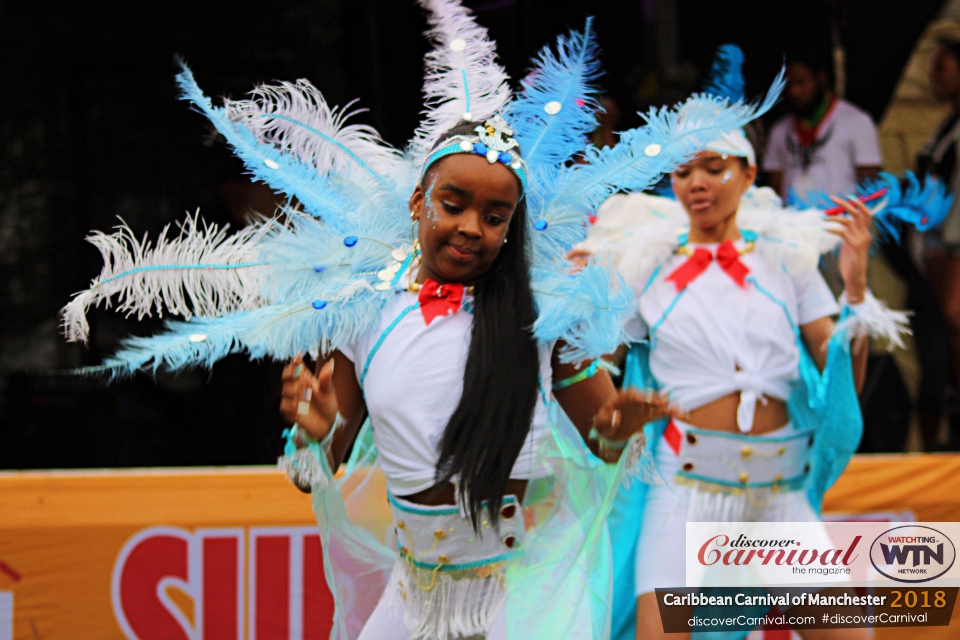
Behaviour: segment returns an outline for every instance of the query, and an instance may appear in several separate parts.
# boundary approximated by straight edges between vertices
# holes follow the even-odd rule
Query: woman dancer
[[[654,589],[684,586],[685,527],[687,521],[816,521],[823,494],[843,469],[859,442],[861,423],[856,393],[863,381],[867,356],[866,337],[869,332],[898,345],[905,315],[889,311],[868,292],[866,274],[874,215],[861,200],[833,198],[837,214],[825,222],[821,210],[793,211],[782,208],[770,190],[751,188],[757,171],[752,148],[742,134],[730,132],[670,174],[676,201],[647,195],[614,196],[603,207],[584,250],[615,258],[621,273],[638,294],[627,332],[636,343],[627,358],[627,383],[658,389],[680,405],[686,415],[649,427],[650,455],[639,465],[652,486],[622,494],[611,518],[612,535],[633,564],[634,585],[619,585],[620,630],[624,630],[624,598],[636,598],[636,639],[664,638]],[[839,240],[839,267],[846,288],[838,306],[816,267],[816,258]],[[868,637],[864,630],[806,630],[803,637]]]
[[[581,252],[610,256],[637,295],[626,327],[634,343],[627,356],[625,385],[661,389],[688,414],[646,427],[649,446],[636,472],[646,481],[621,492],[609,518],[617,563],[613,638],[639,638],[663,637],[654,588],[685,585],[684,548],[686,521],[809,521],[817,519],[823,494],[840,474],[859,443],[862,425],[856,393],[863,381],[867,355],[866,336],[871,333],[897,346],[905,315],[887,310],[867,290],[866,271],[873,224],[882,235],[896,239],[903,222],[925,229],[938,226],[951,206],[941,185],[931,180],[922,189],[911,174],[906,191],[887,173],[878,184],[866,185],[858,200],[820,197],[819,208],[786,209],[771,190],[752,187],[757,171],[753,146],[736,130],[715,140],[670,175],[674,199],[640,194],[614,196],[604,204]],[[734,44],[721,46],[706,92],[731,100],[743,99],[742,54]],[[846,289],[838,306],[817,269],[817,258],[839,244],[839,267]],[[821,637],[831,632],[806,631],[807,637]],[[858,637],[859,631],[849,631],[839,636]]]

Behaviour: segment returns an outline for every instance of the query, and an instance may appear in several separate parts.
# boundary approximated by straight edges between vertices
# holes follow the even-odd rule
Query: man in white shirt
[[[869,115],[850,103],[837,98],[831,89],[829,64],[812,59],[794,58],[788,64],[786,74],[786,98],[792,112],[776,123],[771,129],[762,168],[769,173],[770,184],[782,197],[792,192],[801,197],[810,192],[838,195],[851,193],[859,181],[876,175],[881,169],[882,161],[876,129]]]

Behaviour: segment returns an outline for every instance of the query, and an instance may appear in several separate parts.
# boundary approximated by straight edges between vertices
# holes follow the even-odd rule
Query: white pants
[[[410,640],[410,633],[402,622],[402,612],[389,612],[385,598],[382,597],[361,632],[357,640]],[[484,640],[506,640],[507,636],[506,632],[505,607],[502,607],[500,613],[496,616],[491,630]],[[472,636],[470,640],[481,640],[480,636]]]

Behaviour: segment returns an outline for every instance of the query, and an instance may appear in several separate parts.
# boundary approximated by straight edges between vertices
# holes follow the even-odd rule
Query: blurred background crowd
[[[0,469],[274,463],[283,425],[277,411],[280,364],[230,356],[210,370],[139,376],[112,386],[67,374],[72,367],[98,363],[125,335],[151,333],[161,320],[136,321],[104,309],[91,312],[91,339],[87,347],[67,344],[58,333],[58,310],[100,271],[100,255],[83,240],[90,229],[108,230],[122,218],[138,235],[157,233],[198,208],[205,219],[239,229],[253,212],[271,214],[281,199],[263,185],[253,181],[201,117],[176,99],[174,56],[186,58],[208,94],[239,97],[261,82],[307,78],[335,105],[360,97],[358,120],[372,124],[395,146],[408,140],[419,120],[425,19],[412,0],[276,0],[269,4],[219,0],[124,3],[108,0],[74,3],[42,1],[0,4],[0,244]],[[762,169],[761,182],[784,194],[817,191],[842,194],[878,172],[912,169],[960,190],[960,0],[811,0],[720,3],[685,0],[466,0],[497,43],[501,61],[512,77],[521,77],[534,53],[567,28],[582,28],[586,15],[594,15],[605,70],[603,107],[593,144],[615,145],[618,131],[642,124],[639,112],[676,102],[698,89],[719,44],[732,42],[744,49],[747,96],[763,92],[782,64],[787,64],[788,86],[781,107],[749,129]],[[879,251],[870,276],[875,293],[893,307],[911,309],[914,334],[908,349],[891,354],[876,346],[862,398],[865,420],[864,452],[960,450],[960,208],[958,203],[941,229]]]

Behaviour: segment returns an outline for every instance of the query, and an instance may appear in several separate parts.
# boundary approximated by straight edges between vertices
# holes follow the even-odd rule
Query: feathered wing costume
[[[788,402],[790,420],[800,430],[815,430],[816,435],[806,487],[807,498],[816,513],[820,512],[823,495],[843,471],[859,444],[862,432],[862,419],[852,374],[850,340],[853,336],[870,335],[893,347],[902,347],[901,333],[906,332],[907,314],[891,310],[869,294],[855,312],[847,305],[829,343],[826,369],[821,373],[801,342],[798,380]],[[636,293],[643,291],[686,238],[691,223],[681,204],[671,197],[639,194],[617,194],[604,202],[582,247],[608,260]],[[771,188],[752,188],[742,197],[736,218],[740,229],[754,241],[757,255],[789,273],[800,274],[816,268],[821,255],[838,248],[841,239],[827,231],[831,226],[827,213],[836,205],[825,195],[786,206]],[[640,478],[643,482],[627,483],[617,497],[609,519],[615,571],[611,638],[633,640],[635,632],[636,608],[634,566],[648,485],[662,483],[650,446],[645,449],[636,467],[626,473]],[[912,224],[922,231],[941,224],[953,202],[942,184],[928,178],[923,187],[912,173],[906,174],[906,189],[895,175],[883,174],[876,180],[860,186],[856,195],[870,205],[878,241],[898,240],[903,226]],[[734,45],[722,46],[707,89],[737,99],[743,96],[742,55]],[[626,359],[624,385],[650,389],[658,386],[649,366],[649,344],[633,344]],[[646,425],[646,442],[655,443],[664,435],[666,420]],[[748,632],[710,632],[709,638],[743,639]]]
[[[739,127],[771,108],[783,86],[781,76],[759,106],[700,94],[673,109],[650,110],[644,127],[625,132],[616,148],[583,150],[586,135],[595,128],[596,91],[591,82],[600,74],[589,20],[585,31],[560,37],[555,50],[544,48],[514,97],[485,30],[454,0],[420,0],[430,14],[432,50],[426,58],[425,118],[405,152],[389,148],[370,127],[347,123],[348,109],[335,109],[306,81],[257,88],[248,100],[228,101],[218,108],[200,90],[186,66],[177,78],[184,98],[206,115],[242,160],[250,174],[291,198],[281,216],[259,221],[233,235],[190,216],[174,238],[164,232],[154,246],[123,227],[113,235],[95,234],[90,239],[104,255],[104,271],[63,310],[63,327],[69,340],[87,339],[86,309],[101,303],[138,316],[167,313],[181,316],[157,336],[126,339],[120,351],[93,370],[115,377],[160,367],[208,366],[233,351],[283,360],[304,352],[329,352],[361,336],[375,321],[415,258],[407,203],[438,136],[462,120],[484,120],[500,114],[511,124],[526,166],[532,285],[538,314],[533,333],[541,341],[563,340],[568,346],[563,358],[574,363],[610,352],[622,341],[621,317],[631,298],[628,288],[602,264],[594,263],[575,273],[564,256],[586,236],[587,219],[612,192],[642,190],[720,134]],[[546,487],[528,487],[525,511],[530,523],[525,553],[513,562],[504,582],[511,638],[605,638],[609,630],[609,551],[603,521],[623,469],[606,467],[591,457],[568,423],[554,419],[553,434],[540,453],[552,479]],[[286,465],[312,481],[314,506],[323,542],[326,578],[337,602],[332,639],[356,638],[383,590],[396,554],[388,542],[390,521],[370,513],[368,492],[385,502],[369,425],[361,429],[345,474],[334,483],[324,455],[299,454]],[[451,580],[421,597],[422,601],[406,621],[417,637],[449,637],[482,631],[496,609],[497,602],[471,602]],[[568,163],[576,153],[585,153],[588,164]]]

